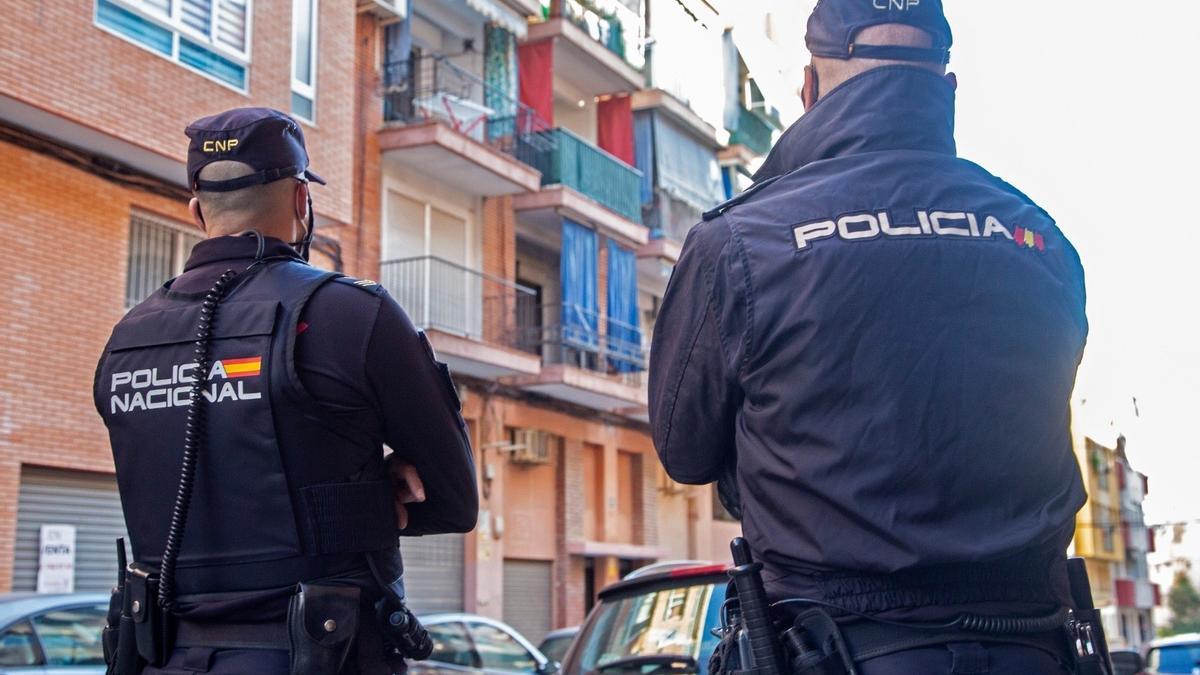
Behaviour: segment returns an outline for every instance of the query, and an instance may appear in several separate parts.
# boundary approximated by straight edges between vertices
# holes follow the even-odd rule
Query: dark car
[[[570,675],[636,673],[683,673],[706,672],[708,660],[720,640],[711,632],[720,625],[720,610],[724,601],[727,581],[726,565],[690,565],[660,571],[658,567],[636,572],[600,592],[598,602],[581,628],[563,662],[563,673]]]
[[[1182,674],[1193,675],[1200,673],[1200,634],[1192,633],[1156,640],[1150,644],[1145,661],[1146,675]]]

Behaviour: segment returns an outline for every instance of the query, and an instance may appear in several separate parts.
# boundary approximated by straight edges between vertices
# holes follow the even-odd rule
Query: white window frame
[[[292,39],[291,76],[291,92],[306,98],[312,103],[312,118],[306,118],[298,114],[295,110],[290,110],[293,116],[315,126],[316,116],[316,93],[319,34],[318,20],[319,16],[319,0],[293,0],[292,19]],[[311,2],[311,10],[312,14],[310,24],[311,28],[309,53],[310,57],[310,65],[311,83],[305,83],[296,79],[296,61],[297,55],[295,47],[296,16],[300,3]]]
[[[245,6],[245,32],[244,37],[245,49],[241,52],[214,40],[217,29],[217,13],[221,5],[236,0],[212,0],[212,12],[209,35],[205,35],[186,25],[182,18],[182,0],[171,0],[171,17],[165,17],[160,13],[146,6],[146,0],[107,0],[147,21],[172,33],[172,50],[170,56],[155,50],[99,22],[99,0],[93,0],[93,22],[96,27],[118,38],[170,61],[220,85],[244,95],[249,95],[251,55],[253,38],[253,0],[242,0]],[[238,87],[203,70],[194,67],[180,60],[180,37],[191,40],[244,68],[246,74],[244,87]]]

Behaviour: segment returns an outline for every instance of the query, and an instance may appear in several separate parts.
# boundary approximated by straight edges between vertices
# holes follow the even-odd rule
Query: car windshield
[[[658,655],[691,656],[703,667],[718,642],[710,631],[719,624],[720,606],[724,599],[725,588],[723,584],[703,584],[649,591],[643,594],[606,601],[600,607],[580,638],[579,671],[594,674],[599,666],[630,657]],[[642,666],[629,669],[640,671]]]
[[[551,661],[562,662],[574,636],[572,635],[564,635],[546,638],[538,649]]]
[[[1152,671],[1165,674],[1181,673],[1191,675],[1200,663],[1200,643],[1194,643],[1153,648],[1149,653],[1147,667]]]

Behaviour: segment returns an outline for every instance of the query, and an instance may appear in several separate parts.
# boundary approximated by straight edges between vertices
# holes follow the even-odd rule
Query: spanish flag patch
[[[227,378],[253,377],[259,376],[261,372],[262,359],[261,355],[256,357],[230,359],[222,359],[220,362],[221,366],[224,371]]]

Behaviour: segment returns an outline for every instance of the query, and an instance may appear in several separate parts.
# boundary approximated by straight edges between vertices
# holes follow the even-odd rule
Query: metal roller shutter
[[[419,615],[447,612],[462,612],[464,604],[464,556],[465,536],[460,534],[402,538],[400,543],[405,567],[405,581],[408,603],[411,609]]]
[[[552,563],[547,561],[504,560],[503,620],[536,645],[552,628],[551,599],[553,595],[552,582]]]
[[[115,538],[127,536],[115,477],[74,471],[22,467],[20,483],[12,587],[14,591],[36,591],[40,529],[43,524],[70,524],[76,526],[75,588],[76,592],[102,592],[111,589],[117,579]]]

